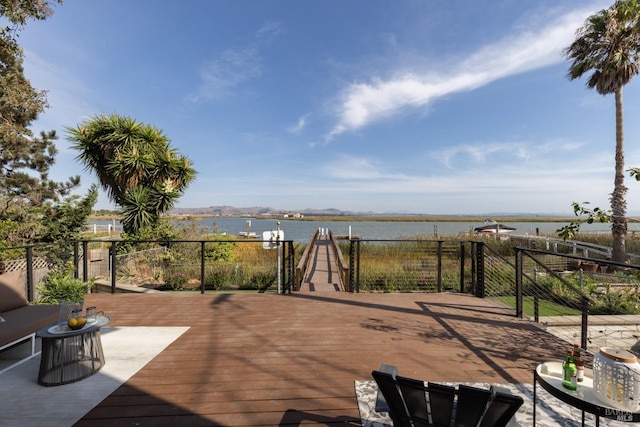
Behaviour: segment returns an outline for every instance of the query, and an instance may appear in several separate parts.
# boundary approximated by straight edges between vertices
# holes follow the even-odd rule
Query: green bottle
[[[566,359],[563,363],[563,380],[562,385],[566,388],[570,390],[577,390],[577,368],[573,358],[573,350],[568,350]]]

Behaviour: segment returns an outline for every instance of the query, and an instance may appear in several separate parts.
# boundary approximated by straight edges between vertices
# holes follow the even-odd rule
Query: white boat
[[[477,227],[472,230],[477,233],[496,234],[507,234],[512,232],[516,230],[516,228],[497,223],[496,221],[491,220],[487,220],[483,226]]]
[[[254,232],[239,232],[238,235],[239,237],[248,238],[256,238],[256,240],[259,236]]]

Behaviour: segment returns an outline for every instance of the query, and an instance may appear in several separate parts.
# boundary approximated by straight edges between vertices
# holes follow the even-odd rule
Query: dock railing
[[[319,230],[316,230],[310,239],[309,243],[306,247],[297,266],[295,270],[295,279],[294,281],[295,291],[301,290],[300,289],[305,276],[311,252],[315,243],[319,236]]]
[[[336,255],[336,261],[342,283],[345,291],[349,292],[351,291],[350,278],[349,265],[345,262],[344,257],[335,237],[333,232],[329,231],[329,237],[333,250]]]

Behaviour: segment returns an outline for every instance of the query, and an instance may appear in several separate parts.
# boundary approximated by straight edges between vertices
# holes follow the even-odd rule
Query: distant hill
[[[468,217],[493,218],[513,218],[560,217],[565,217],[565,215],[559,214],[523,213],[501,213],[469,214],[463,215],[459,214],[443,215],[424,214],[404,212],[378,212],[344,211],[336,208],[295,210],[277,209],[269,207],[237,207],[225,205],[221,206],[215,206],[192,208],[174,208],[169,214],[187,216],[185,215],[230,216],[281,216],[285,214],[294,214],[298,213],[307,216],[357,216],[361,217],[372,216],[380,216],[431,217],[435,216],[440,218],[445,217],[457,218]]]
[[[279,215],[299,213],[303,215],[316,216],[342,216],[365,215],[371,215],[371,212],[365,213],[361,212],[343,211],[334,208],[320,209],[288,210],[276,209],[269,207],[244,207],[222,206],[209,206],[211,207],[191,208],[174,208],[171,212],[172,215],[207,215],[230,216],[250,216]]]

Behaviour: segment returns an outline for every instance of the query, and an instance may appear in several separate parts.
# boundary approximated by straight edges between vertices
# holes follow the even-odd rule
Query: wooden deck
[[[337,292],[287,295],[266,294],[238,295],[92,294],[87,297],[87,304],[96,306],[112,317],[111,326],[190,326],[189,330],[78,422],[76,426],[236,426],[295,426],[303,424],[339,425],[360,425],[354,386],[354,380],[371,379],[370,373],[383,362],[397,365],[402,375],[437,381],[512,383],[532,383],[532,370],[538,362],[563,356],[566,344],[550,334],[512,316],[512,312],[489,300],[453,294],[356,294]]]
[[[312,249],[306,275],[299,291],[302,293],[317,292],[327,292],[344,291],[344,287],[341,281],[335,254],[333,247],[330,243],[329,236],[324,235],[317,238]]]

